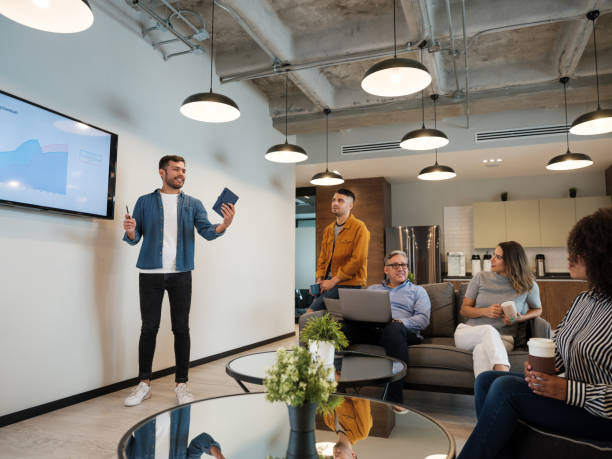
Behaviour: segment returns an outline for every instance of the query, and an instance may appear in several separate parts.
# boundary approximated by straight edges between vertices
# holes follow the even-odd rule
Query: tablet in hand
[[[221,193],[213,206],[213,210],[223,217],[221,210],[222,204],[235,204],[239,198],[239,197],[226,187]]]

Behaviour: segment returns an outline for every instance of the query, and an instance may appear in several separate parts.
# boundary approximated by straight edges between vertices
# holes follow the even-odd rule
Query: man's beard
[[[171,181],[167,178],[166,177],[165,182],[169,187],[170,187],[176,190],[180,190],[182,187],[184,183],[184,181],[179,185],[176,184]]]

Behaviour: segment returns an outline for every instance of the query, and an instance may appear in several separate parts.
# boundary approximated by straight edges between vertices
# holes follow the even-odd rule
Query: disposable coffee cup
[[[517,312],[516,308],[515,303],[514,301],[507,301],[501,304],[501,306],[504,314],[507,318],[512,319],[516,319],[517,317]]]
[[[527,343],[529,351],[528,359],[533,371],[542,372],[551,375],[555,373],[555,345],[554,340],[542,338],[531,338]]]
[[[312,284],[310,287],[310,291],[311,295],[316,296],[320,294],[320,284],[316,283],[318,284]]]

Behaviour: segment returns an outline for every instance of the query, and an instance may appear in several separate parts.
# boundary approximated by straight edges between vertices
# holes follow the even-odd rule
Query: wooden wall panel
[[[331,201],[334,194],[340,188],[350,189],[356,196],[355,204],[352,211],[353,215],[365,223],[370,233],[370,241],[367,271],[368,276],[367,281],[367,286],[382,282],[383,276],[383,260],[385,253],[384,239],[385,227],[391,225],[391,193],[390,184],[383,177],[347,180],[342,185],[331,187],[316,187],[316,242],[317,258],[320,251],[320,245],[324,228],[336,219],[331,212]]]
[[[554,281],[538,280],[542,305],[542,317],[549,322],[552,328],[555,329],[564,316],[578,294],[583,291],[588,289],[588,282],[584,281]]]

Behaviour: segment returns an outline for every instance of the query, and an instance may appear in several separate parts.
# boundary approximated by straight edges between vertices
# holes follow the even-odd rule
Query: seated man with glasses
[[[425,289],[412,283],[408,278],[407,256],[405,252],[397,250],[389,253],[384,260],[384,266],[385,280],[380,284],[370,286],[369,289],[376,290],[388,291],[390,296],[392,321],[385,325],[375,325],[367,323],[353,322],[345,322],[343,328],[348,339],[351,344],[373,344],[383,346],[388,355],[402,360],[407,363],[408,357],[408,346],[422,343],[423,339],[420,332],[428,326],[431,312],[430,300]],[[392,383],[389,387],[388,400],[403,404],[403,380]]]

